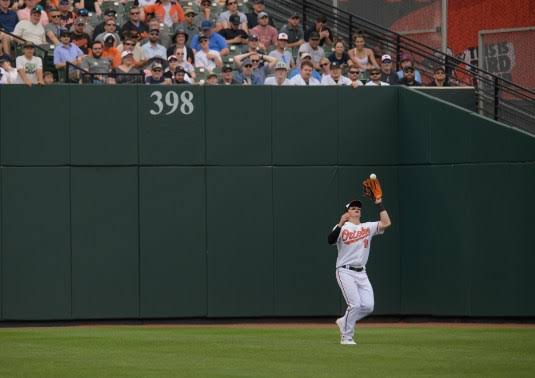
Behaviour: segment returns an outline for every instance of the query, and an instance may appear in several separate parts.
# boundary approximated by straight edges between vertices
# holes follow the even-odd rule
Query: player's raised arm
[[[379,230],[382,231],[391,226],[391,221],[389,216],[385,208],[381,198],[377,200],[376,199],[375,203],[379,211],[380,220],[379,221]]]
[[[382,201],[382,189],[378,179],[376,175],[372,173],[369,179],[364,180],[363,184],[364,196],[366,196],[373,200],[379,211],[380,218],[378,227],[380,232],[391,226],[391,221]]]

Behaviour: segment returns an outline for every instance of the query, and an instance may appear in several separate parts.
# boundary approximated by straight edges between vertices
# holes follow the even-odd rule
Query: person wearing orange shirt
[[[104,37],[104,47],[102,53],[102,58],[108,58],[111,62],[112,68],[118,67],[121,63],[121,54],[115,46],[115,39],[111,33]]]
[[[171,28],[173,24],[180,23],[184,21],[185,17],[183,9],[179,3],[169,0],[157,0],[156,4],[151,4],[144,7],[143,11],[145,16],[149,14],[154,14],[157,19],[162,23]]]

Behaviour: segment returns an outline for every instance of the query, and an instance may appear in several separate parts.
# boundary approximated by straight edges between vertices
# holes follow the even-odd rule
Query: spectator
[[[81,64],[84,54],[80,48],[75,44],[71,42],[71,35],[67,30],[63,30],[60,34],[60,39],[61,43],[54,50],[54,64],[57,69],[61,69],[65,68],[67,62],[77,65]]]
[[[306,30],[304,38],[307,43],[310,39],[313,33],[318,33],[320,40],[319,45],[322,46],[325,44],[329,45],[329,46],[333,44],[333,39],[331,30],[327,26],[327,18],[323,15],[318,16],[313,25],[312,25]]]
[[[193,8],[187,8],[184,10],[185,14],[185,20],[183,23],[175,24],[173,29],[176,33],[177,30],[184,30],[187,36],[187,40],[191,40],[196,35],[200,32],[199,28],[193,21],[196,14]]]
[[[328,58],[324,57],[320,59],[320,72],[322,79],[325,77],[329,77],[330,75],[330,69],[331,63]]]
[[[240,18],[237,14],[232,14],[229,19],[230,28],[226,28],[219,31],[219,33],[226,41],[227,45],[244,45],[248,43],[248,37],[247,33],[243,30],[239,28],[240,26]]]
[[[186,72],[182,67],[178,66],[173,79],[173,83],[176,84],[192,84],[187,80],[186,76]]]
[[[261,12],[265,12],[265,7],[264,0],[253,0],[252,3],[253,3],[252,12],[246,14],[248,28],[251,29],[258,25],[258,16]],[[274,27],[275,26],[272,18],[270,16],[269,19],[268,23],[269,25]]]
[[[159,42],[162,46],[167,47],[171,45],[172,43],[172,35],[170,35],[170,29],[166,27],[162,27],[162,25],[156,18],[152,18],[148,23],[148,27],[149,31],[153,29],[155,29],[159,30]],[[142,46],[147,40],[148,42],[148,38],[144,39],[143,38],[141,42]]]
[[[91,55],[84,58],[80,67],[91,74],[99,74],[92,77],[86,77],[84,81],[89,81],[98,84],[102,84],[109,81],[109,74],[111,71],[111,62],[109,59],[102,57],[103,49],[103,43],[99,41],[94,41],[90,51]]]
[[[18,18],[16,13],[10,9],[10,0],[0,0],[0,30],[4,30],[11,33],[14,31],[15,27],[18,22]],[[2,51],[6,54],[11,54],[11,46],[10,39],[9,35],[0,32],[0,55]],[[7,78],[4,79],[7,80]]]
[[[42,12],[40,7],[36,7],[31,10],[30,16],[30,20],[23,20],[19,21],[15,27],[13,34],[19,37],[36,45],[41,45],[46,44],[46,40],[45,31],[43,26],[40,21],[42,16]],[[33,47],[32,50],[33,53]]]
[[[299,50],[299,54],[304,53],[308,53],[311,57],[311,61],[313,65],[316,70],[321,70],[319,65],[320,61],[325,55],[323,48],[319,46],[320,41],[320,37],[318,33],[314,31],[310,35],[309,41],[300,46]],[[298,61],[298,65],[301,63]]]
[[[53,73],[49,71],[45,71],[47,72],[44,72],[43,79],[44,85],[51,85],[55,84],[55,79]]]
[[[194,53],[193,49],[187,46],[187,42],[189,37],[185,29],[180,29],[180,28],[176,30],[174,36],[173,34],[173,39],[174,43],[167,49],[167,54],[168,56],[172,55],[176,55],[176,51],[180,49],[184,54],[184,59],[193,64],[194,60]]]
[[[12,68],[11,60],[6,56],[2,56],[4,57],[0,57],[0,69],[2,69],[3,70],[2,77],[0,81],[4,84],[14,84],[19,82],[19,77],[17,69],[16,70],[13,66]]]
[[[330,54],[328,58],[330,62],[337,62],[340,66],[347,65],[353,65],[353,63],[348,54],[346,50],[346,48],[345,44],[343,40],[340,39],[335,42],[334,47],[334,51]]]
[[[145,6],[144,11],[145,14],[154,14],[156,19],[168,27],[172,29],[173,24],[182,23],[185,19],[184,10],[178,2],[171,2],[171,0],[159,0],[157,3]]]
[[[360,71],[358,67],[354,65],[349,68],[348,73],[348,77],[351,81],[351,84],[353,88],[359,87],[364,85],[362,81],[359,80]]]
[[[181,66],[179,64],[177,56],[173,55],[172,55],[168,57],[168,66],[164,73],[164,77],[169,79],[173,81],[174,79],[175,81],[176,74],[179,70],[184,74],[182,78],[188,82],[190,83],[192,82],[190,74],[186,75],[186,70]]]
[[[125,51],[129,51],[132,52],[135,66],[140,67],[144,65],[146,60],[143,50],[138,41],[139,35],[137,31],[132,31],[126,34],[124,41],[121,45],[117,46],[118,51],[121,53]]]
[[[265,12],[261,12],[258,16],[258,25],[252,29],[251,28],[251,33],[255,34],[259,40],[259,46],[267,51],[271,50],[272,46],[277,43],[278,32],[276,28],[268,24],[269,18],[268,14]]]
[[[104,31],[98,35],[96,36],[95,40],[97,41],[104,42],[104,37],[110,34],[113,35],[115,41],[115,45],[116,47],[119,43],[121,39],[118,33],[117,32],[117,24],[115,20],[109,20],[105,22],[104,27]]]
[[[61,43],[59,39],[60,33],[62,30],[66,30],[62,26],[61,14],[59,10],[55,8],[51,8],[49,11],[50,22],[44,27],[47,41],[52,44],[56,46]]]
[[[296,76],[300,74],[300,67],[297,66],[292,69],[288,75],[288,78],[291,79]],[[303,52],[305,53],[300,54],[300,61],[311,61],[311,56],[309,53]],[[319,81],[321,81],[321,76],[318,71],[314,70],[312,73],[312,77]]]
[[[282,61],[278,61],[274,68],[276,75],[266,78],[263,85],[284,86],[290,85],[290,81],[287,77],[288,71],[288,66]]]
[[[21,9],[20,8],[17,12],[18,21],[26,20],[31,21],[31,13],[34,8],[39,10],[43,13],[39,21],[44,28],[49,22],[49,19],[47,14],[44,9],[41,5],[37,5],[37,1],[33,0],[24,0],[25,7]]]
[[[352,85],[352,81],[348,78],[342,75],[342,65],[338,61],[334,61],[330,63],[330,75],[323,76],[321,82],[322,85],[348,85],[348,86]]]
[[[299,86],[320,85],[320,81],[311,76],[314,69],[312,62],[305,60],[301,64],[301,69],[299,75],[294,76],[290,81],[290,85]]]
[[[250,34],[248,38],[248,49],[247,51],[251,53],[266,53],[266,51],[265,50],[260,48],[259,45],[259,41],[258,37],[254,34]]]
[[[130,84],[141,83],[143,82],[142,73],[139,69],[135,67],[135,62],[133,52],[129,50],[126,50],[121,53],[121,64],[116,67],[112,69],[112,76],[116,84]],[[134,74],[139,74],[139,76],[135,76]]]
[[[381,60],[381,81],[388,83],[391,85],[396,85],[399,81],[398,76],[396,72],[392,71],[392,60],[390,55],[387,54],[383,54]]]
[[[180,48],[176,50],[175,55],[177,59],[177,63],[179,67],[182,67],[185,71],[187,75],[191,80],[192,81],[194,80],[196,76],[194,68],[194,66],[189,62],[184,59],[184,52]]]
[[[222,85],[232,85],[241,84],[236,80],[234,79],[233,74],[233,70],[231,65],[225,65],[222,69],[221,80],[220,78],[219,84]]]
[[[265,79],[269,74],[271,69],[274,67],[277,62],[277,59],[271,56],[260,54],[256,52],[249,52],[235,56],[234,62],[238,68],[242,65],[242,60],[246,59],[252,63],[254,76],[260,80],[260,83],[263,83]]]
[[[116,42],[114,35],[110,33],[104,36],[103,40],[104,40],[102,53],[102,57],[110,60],[114,68],[121,64],[121,54],[115,46]]]
[[[276,58],[280,62],[284,62],[287,68],[291,68],[295,66],[295,63],[291,52],[286,49],[288,42],[288,35],[284,33],[279,33],[277,38],[276,49],[270,52],[269,56]]]
[[[87,9],[77,9],[76,12],[77,14],[77,18],[75,19],[75,23],[71,29],[70,31],[73,32],[77,21],[84,21],[84,27],[83,32],[87,33],[90,36],[92,36],[94,31],[94,27],[88,22],[88,19],[89,13]]]
[[[357,65],[361,71],[366,70],[373,67],[378,67],[373,51],[370,49],[365,47],[365,39],[363,34],[359,32],[353,36],[353,42],[356,48],[349,50],[348,54],[354,65]]]
[[[436,68],[435,67],[432,83],[428,86],[443,87],[448,87],[450,86],[448,78],[445,71],[444,67],[440,66]]]
[[[374,67],[369,70],[369,80],[366,84],[366,86],[389,86],[390,84],[381,80],[381,75],[382,73],[380,68],[378,67]]]
[[[403,71],[404,73],[404,77],[400,80],[400,84],[402,85],[411,86],[421,86],[420,82],[416,81],[415,78],[415,69],[411,66],[406,66]]]
[[[62,21],[62,27],[68,30],[72,27],[76,18],[75,14],[71,11],[70,10],[70,1],[68,0],[59,0],[58,9],[60,13],[61,23]]]
[[[288,35],[288,48],[295,48],[300,46],[305,43],[304,38],[304,32],[302,27],[300,24],[300,17],[297,13],[293,13],[289,19],[288,18],[288,23],[283,26],[279,31]]]
[[[209,48],[209,42],[207,36],[200,36],[199,41],[201,48],[195,54],[195,67],[203,68],[209,71],[213,70],[217,67],[222,67],[223,63],[220,55],[218,51]]]
[[[157,63],[153,63],[151,67],[151,75],[147,77],[146,76],[145,83],[148,84],[152,84],[150,85],[159,84],[164,84],[168,85],[171,84],[171,80],[164,77],[163,74],[163,67],[161,64]]]
[[[263,83],[257,76],[253,74],[253,65],[250,59],[247,59],[242,62],[241,69],[242,71],[236,74],[235,80],[239,83],[243,85],[262,85]]]
[[[208,45],[209,49],[217,51],[219,55],[224,56],[229,54],[229,50],[226,42],[224,38],[219,34],[213,31],[213,24],[209,21],[203,21],[201,28],[201,34],[194,36],[191,43],[192,48],[196,51],[200,50],[199,39],[201,35],[208,38]]]
[[[211,0],[202,0],[201,2],[200,9],[201,9],[199,14],[198,15],[194,17],[193,22],[199,29],[200,30],[202,29],[202,25],[203,21],[210,21],[213,25],[217,22],[218,16],[212,12],[212,5]]]
[[[217,85],[218,83],[218,77],[216,73],[215,72],[211,72],[207,74],[205,85]]]
[[[92,13],[96,13],[97,16],[101,16],[102,12],[101,5],[101,1],[97,0],[74,0],[73,3],[74,4],[74,8],[78,10],[78,11],[83,9],[87,13],[91,12]],[[92,34],[87,31],[85,31],[89,34]]]
[[[140,17],[141,11],[138,6],[133,6],[130,10],[128,14],[128,21],[124,23],[121,29],[123,36],[127,32],[136,31],[142,38],[146,38],[148,34],[148,27],[145,23],[141,21]]]
[[[230,28],[230,16],[235,15],[239,16],[240,20],[240,28],[246,32],[248,32],[247,22],[247,18],[244,13],[243,13],[238,10],[238,0],[226,0],[225,3],[227,10],[221,13],[217,21],[216,27],[215,31],[219,31],[223,29],[226,29]]]
[[[143,53],[146,59],[150,59],[155,57],[159,57],[167,60],[167,52],[164,46],[158,43],[160,38],[160,30],[155,28],[150,30],[149,35],[149,41],[142,46]]]
[[[419,71],[415,69],[414,68],[412,56],[409,53],[405,52],[401,54],[400,59],[400,65],[401,69],[397,72],[398,78],[400,82],[405,76],[404,69],[407,67],[412,67],[414,70],[414,80],[421,84],[421,75]]]
[[[43,77],[42,62],[41,58],[34,56],[34,45],[30,42],[25,42],[24,47],[23,45],[24,54],[16,58],[16,68],[18,72],[18,79],[17,83],[21,84],[25,84],[31,86],[34,84],[44,84]],[[26,20],[21,21],[26,23]],[[39,24],[42,27],[43,26]]]
[[[104,11],[104,15],[103,17],[104,21],[96,26],[93,32],[92,37],[94,40],[97,36],[105,31],[105,27],[103,26],[109,21],[113,21],[116,25],[116,22],[117,14],[115,10],[111,8],[108,9]],[[116,33],[120,34],[121,32],[118,27],[115,30]]]
[[[79,18],[75,21],[73,30],[71,34],[71,38],[72,42],[78,46],[84,54],[88,54],[89,47],[90,41],[91,43],[91,38],[88,33],[84,31],[86,23],[82,18]]]

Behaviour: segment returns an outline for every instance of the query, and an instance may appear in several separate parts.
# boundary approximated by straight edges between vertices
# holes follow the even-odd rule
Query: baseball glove
[[[362,186],[363,184],[363,189],[364,191],[363,196],[368,197],[373,201],[377,200],[382,198],[382,191],[380,183],[378,179],[377,178],[373,179],[367,178],[369,179],[364,180]]]

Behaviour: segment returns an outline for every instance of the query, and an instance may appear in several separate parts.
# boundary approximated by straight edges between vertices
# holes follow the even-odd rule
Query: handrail
[[[22,43],[29,42],[29,41],[23,38],[5,30],[4,28],[0,28],[0,33],[3,33],[8,35],[15,39],[24,42]],[[48,54],[48,50],[39,45],[32,43],[32,44],[35,48],[44,52],[46,56]]]

